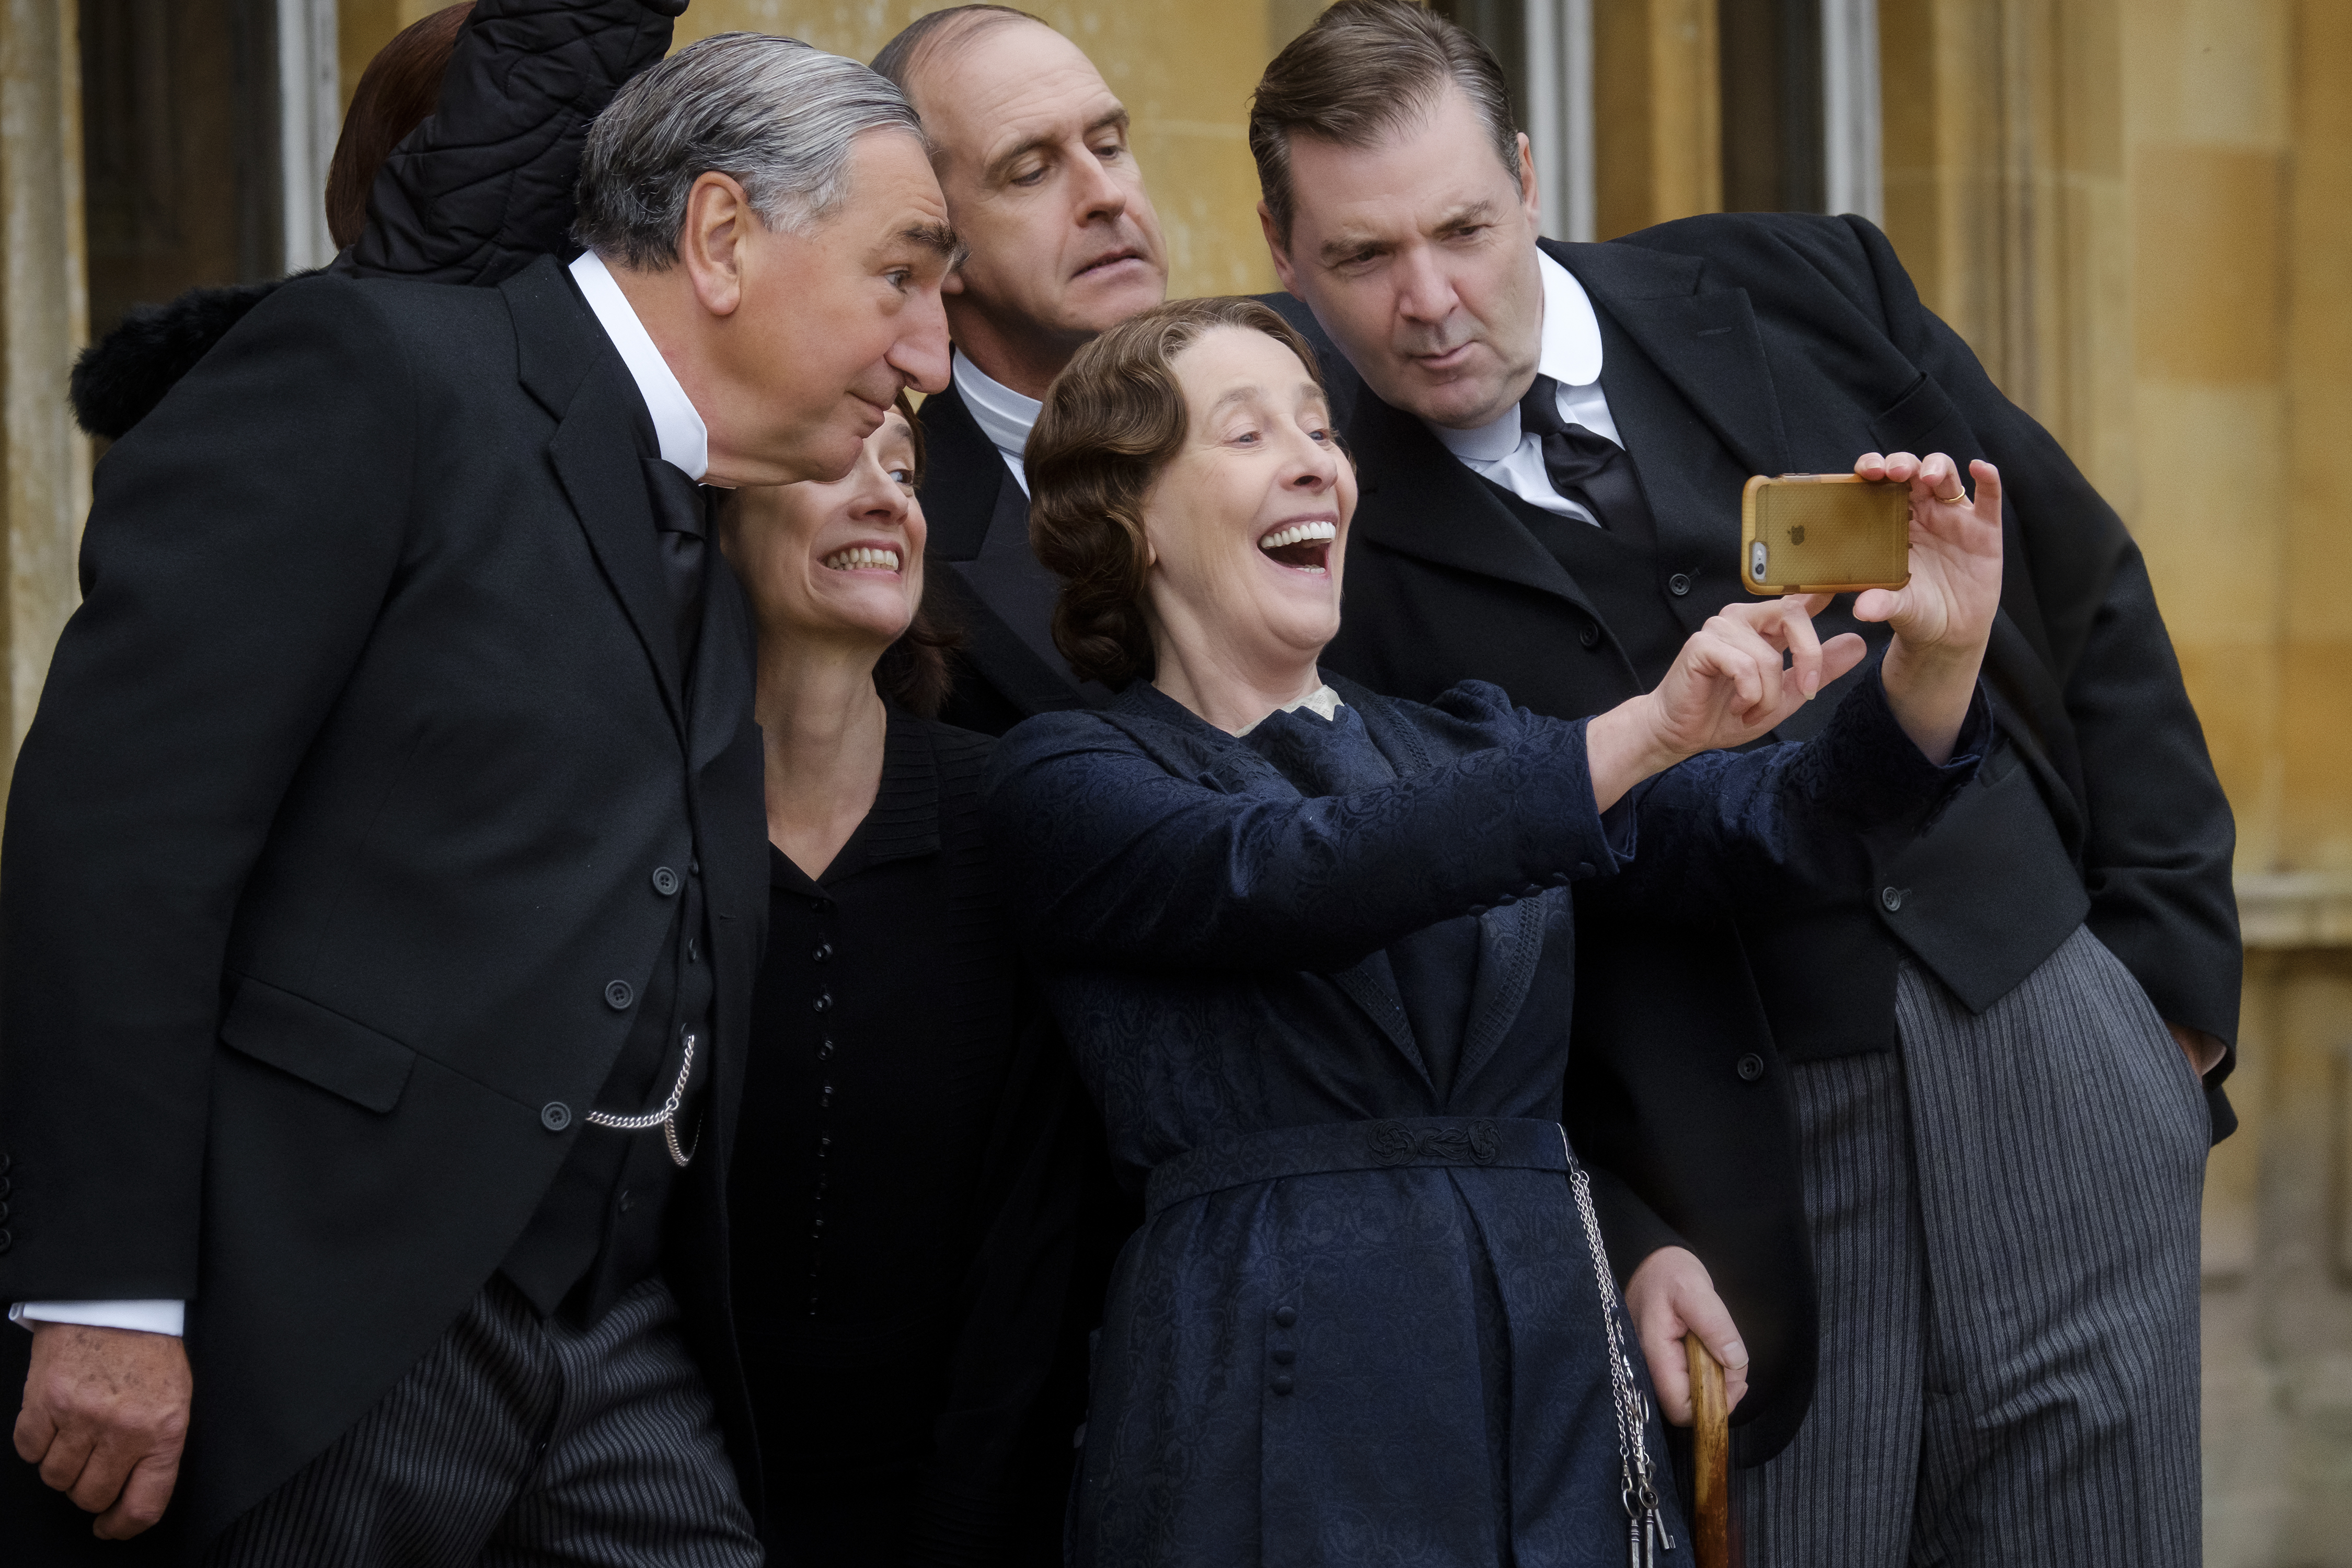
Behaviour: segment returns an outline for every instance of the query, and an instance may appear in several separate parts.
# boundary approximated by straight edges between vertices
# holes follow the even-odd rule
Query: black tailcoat
[[[1959,337],[1925,309],[1882,233],[1862,219],[1742,214],[1686,219],[1603,245],[1542,244],[1587,289],[1608,339],[1601,383],[1656,521],[1654,591],[1687,634],[1743,593],[1738,580],[1740,486],[1750,474],[1848,470],[1863,450],[1907,450],[1994,461],[2004,478],[2004,591],[1986,673],[2004,744],[1928,838],[1885,850],[1849,921],[1867,944],[1869,919],[1978,1009],[2007,992],[2084,921],[2127,964],[2167,1019],[2233,1037],[2242,963],[2229,871],[2234,832],[2137,548],[2121,521],[2046,432],[1999,392]],[[1738,1441],[1743,1462],[1760,1462],[1793,1435],[1810,1399],[1815,1357],[1813,1293],[1794,1124],[1779,1065],[1808,1046],[1767,1008],[1772,929],[1657,927],[1595,889],[1580,898],[1581,986],[1568,1115],[1580,1152],[1599,1169],[1604,1219],[1621,1270],[1664,1243],[1685,1238],[1710,1266],[1756,1359]],[[1361,390],[1347,428],[1363,486],[1347,562],[1344,627],[1324,660],[1378,690],[1423,701],[1465,678],[1494,681],[1535,711],[1570,718],[1603,710],[1653,685],[1663,669],[1612,628],[1605,604],[1539,544],[1499,491],[1451,456],[1417,420]],[[1883,642],[1885,628],[1857,626],[1841,598],[1820,626]],[[1801,739],[1832,709],[1825,700],[1783,731]],[[1891,972],[1875,1047],[1893,1044]],[[2232,1124],[2214,1077],[2216,1129]],[[1906,890],[1896,910],[1877,905],[1882,888]],[[1806,962],[1801,944],[1770,963]]]
[[[730,573],[712,569],[690,689],[683,680],[641,464],[651,426],[627,370],[555,262],[543,260],[495,289],[315,278],[291,282],[253,310],[101,463],[81,562],[85,601],[64,633],[13,783],[0,877],[5,1047],[0,1047],[0,1149],[10,1163],[13,1245],[0,1255],[0,1300],[185,1298],[196,1394],[184,1467],[168,1522],[190,1551],[331,1441],[422,1354],[499,1265],[555,1175],[633,1023],[615,982],[642,994],[677,910],[656,868],[698,868],[708,886],[718,1035],[708,1124],[669,1217],[670,1275],[755,1507],[756,1474],[729,1316],[723,1191],[752,979],[765,922],[765,835],[748,611]]]

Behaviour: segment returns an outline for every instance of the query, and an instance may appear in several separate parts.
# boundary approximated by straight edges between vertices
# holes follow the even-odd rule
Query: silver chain
[[[662,1126],[670,1158],[678,1168],[688,1166],[698,1147],[698,1129],[693,1148],[682,1148],[677,1134],[676,1121],[690,1076],[698,1037],[690,1032],[685,1036],[685,1047],[678,1076],[667,1100],[659,1109],[650,1113],[627,1117],[591,1110],[584,1118],[587,1123],[617,1131],[633,1131]]]
[[[1648,1568],[1657,1550],[1674,1551],[1654,1483],[1654,1468],[1646,1449],[1646,1406],[1623,1342],[1617,1293],[1602,1244],[1587,1173],[1572,1155],[1564,1128],[1560,1129],[1563,1151],[1580,1222],[1585,1232],[1602,1308],[1621,1459],[1621,1500],[1629,1518],[1629,1560],[1634,1568]]]

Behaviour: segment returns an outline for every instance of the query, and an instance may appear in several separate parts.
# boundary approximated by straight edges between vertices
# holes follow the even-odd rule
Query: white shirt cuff
[[[29,1327],[38,1321],[123,1329],[177,1337],[184,1337],[185,1302],[177,1299],[105,1301],[40,1301],[17,1303],[9,1308],[9,1321]]]

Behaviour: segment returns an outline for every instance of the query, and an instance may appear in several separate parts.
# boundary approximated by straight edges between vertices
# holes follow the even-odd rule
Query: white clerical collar
[[[1538,371],[1566,388],[1587,386],[1598,381],[1602,368],[1602,347],[1595,311],[1579,279],[1541,249],[1537,253],[1543,290],[1544,313]],[[1507,457],[1518,447],[1522,436],[1519,406],[1515,403],[1486,426],[1464,431],[1432,425],[1428,426],[1447,449],[1466,463],[1492,463]]]
[[[570,269],[583,296],[633,376],[652,419],[661,458],[699,482],[708,471],[708,427],[604,262],[593,250],[574,260]]]
[[[952,353],[952,374],[955,386],[982,431],[1004,458],[1024,490],[1027,491],[1024,458],[1026,443],[1042,409],[1042,403],[1011,389],[986,374],[957,347]]]

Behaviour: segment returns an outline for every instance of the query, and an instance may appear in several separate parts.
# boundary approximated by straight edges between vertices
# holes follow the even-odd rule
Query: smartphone
[[[1867,481],[1852,473],[1751,477],[1743,489],[1741,579],[1748,593],[1758,596],[1902,587],[1908,582],[1908,486],[1890,481]]]

